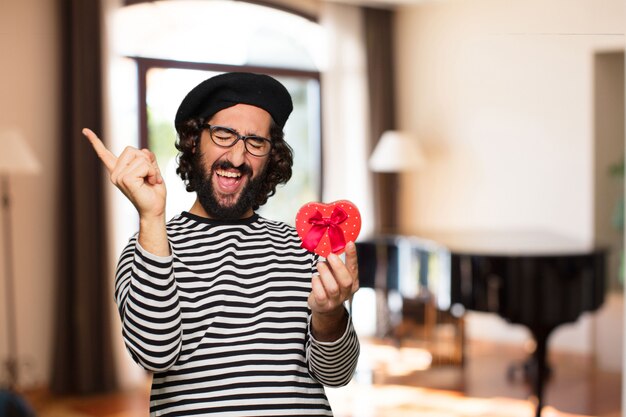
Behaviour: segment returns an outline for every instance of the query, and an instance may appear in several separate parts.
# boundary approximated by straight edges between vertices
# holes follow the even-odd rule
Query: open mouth
[[[243,181],[243,177],[241,172],[237,170],[233,170],[217,169],[215,172],[217,181],[220,191],[227,194],[236,192]]]

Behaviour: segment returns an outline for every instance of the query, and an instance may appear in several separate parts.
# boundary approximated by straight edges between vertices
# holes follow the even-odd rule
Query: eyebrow
[[[207,122],[208,126],[209,125],[226,128],[230,129],[235,132],[241,136],[246,137],[257,137],[270,140],[271,142],[270,136],[270,132],[268,132],[268,136],[261,135],[256,133],[251,133],[247,132],[243,134],[238,130],[230,126],[218,124],[213,125]]]

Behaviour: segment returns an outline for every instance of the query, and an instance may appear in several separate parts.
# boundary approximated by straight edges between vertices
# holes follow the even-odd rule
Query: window
[[[309,201],[320,200],[321,194],[320,80],[318,69],[322,31],[318,24],[300,16],[263,6],[238,2],[217,0],[204,2],[178,1],[162,1],[126,7],[119,10],[113,16],[114,27],[112,43],[116,54],[132,59],[137,69],[137,85],[134,91],[139,100],[135,118],[140,121],[137,130],[140,146],[147,146],[156,153],[168,190],[167,215],[168,219],[183,210],[188,210],[195,199],[195,194],[187,193],[179,177],[175,173],[177,152],[174,146],[176,136],[173,124],[176,109],[187,92],[201,81],[220,72],[231,71],[249,71],[266,73],[280,80],[291,93],[294,103],[294,111],[285,127],[285,135],[295,154],[293,176],[287,185],[278,187],[277,192],[259,211],[261,215],[293,224],[295,214],[300,206]]]

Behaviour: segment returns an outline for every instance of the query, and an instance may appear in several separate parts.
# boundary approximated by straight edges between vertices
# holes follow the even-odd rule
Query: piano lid
[[[460,254],[486,255],[497,256],[550,256],[588,254],[602,249],[592,243],[588,243],[550,231],[526,230],[492,231],[426,231],[415,233],[416,236],[434,241],[444,246],[453,253]]]

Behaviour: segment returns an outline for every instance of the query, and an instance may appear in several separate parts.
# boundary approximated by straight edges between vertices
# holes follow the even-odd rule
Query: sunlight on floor
[[[534,415],[534,405],[529,401],[504,398],[470,398],[456,392],[395,385],[366,385],[353,382],[346,387],[338,389],[328,389],[327,392],[336,417],[497,417],[529,417]],[[579,415],[563,413],[551,407],[543,407],[542,417],[583,417]]]

